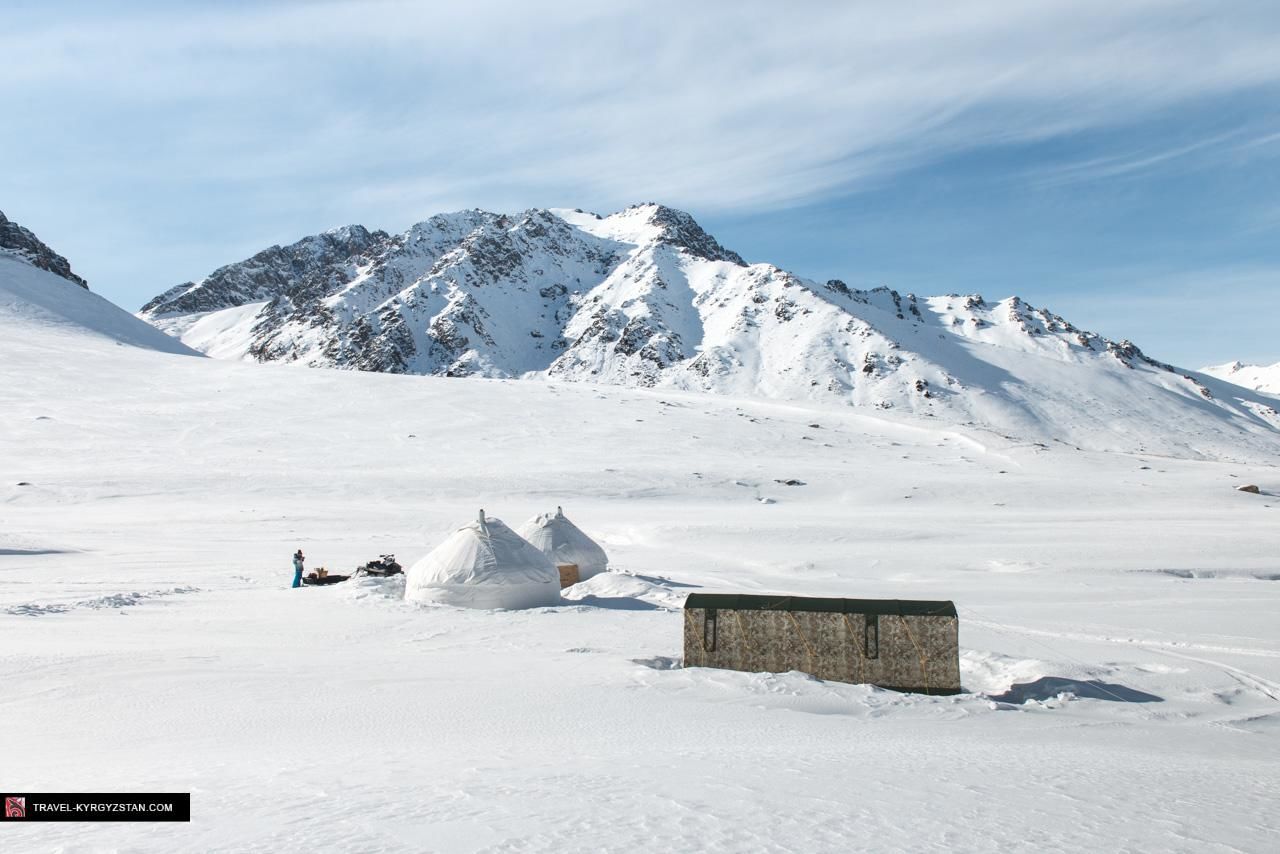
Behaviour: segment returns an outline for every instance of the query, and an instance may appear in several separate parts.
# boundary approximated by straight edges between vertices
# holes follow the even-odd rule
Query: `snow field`
[[[232,363],[151,352],[38,319],[5,316],[0,366],[0,748],[6,786],[31,790],[192,791],[191,825],[4,825],[0,847],[16,851],[848,851],[1063,850],[1267,851],[1280,833],[1280,639],[1274,623],[1280,591],[1280,469],[1274,460],[1228,463],[1080,451],[843,409],[570,384],[404,377]],[[924,697],[784,675],[680,668],[680,600],[692,589],[956,600],[960,612],[964,695]],[[315,565],[341,572],[386,551],[410,565],[481,508],[513,521],[559,506],[609,551],[613,570],[567,590],[564,606],[507,613],[420,606],[401,600],[396,578],[290,591],[289,554],[301,545]],[[1231,488],[1246,480],[1264,489],[1258,497]]]

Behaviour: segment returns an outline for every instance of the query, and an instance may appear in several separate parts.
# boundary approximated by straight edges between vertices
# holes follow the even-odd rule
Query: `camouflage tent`
[[[878,600],[694,593],[687,598],[684,611],[684,666],[707,666],[755,672],[804,671],[822,679],[871,684],[891,689],[930,694],[952,694],[960,692],[958,618],[954,603],[947,601]]]

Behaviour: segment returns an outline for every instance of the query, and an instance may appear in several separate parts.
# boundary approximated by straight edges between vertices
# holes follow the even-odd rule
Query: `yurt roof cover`
[[[586,534],[565,516],[561,507],[557,507],[556,512],[540,514],[527,522],[520,528],[520,534],[531,543],[558,563],[574,563],[585,569],[603,570],[607,566],[608,558],[602,547]]]
[[[481,509],[477,519],[459,529],[423,560],[430,565],[430,574],[435,580],[453,583],[502,584],[539,582],[558,577],[554,566],[544,554],[532,546],[498,518],[487,517]]]

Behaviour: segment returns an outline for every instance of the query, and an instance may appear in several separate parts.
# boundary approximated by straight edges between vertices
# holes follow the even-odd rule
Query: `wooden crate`
[[[561,590],[580,581],[579,568],[577,564],[561,564],[557,566],[559,573]]]

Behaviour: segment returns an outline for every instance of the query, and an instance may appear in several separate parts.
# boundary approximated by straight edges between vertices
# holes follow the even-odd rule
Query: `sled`
[[[302,579],[303,585],[314,586],[322,586],[337,583],[348,580],[351,577],[347,575],[337,575],[329,574],[322,576],[318,576],[313,572]]]

